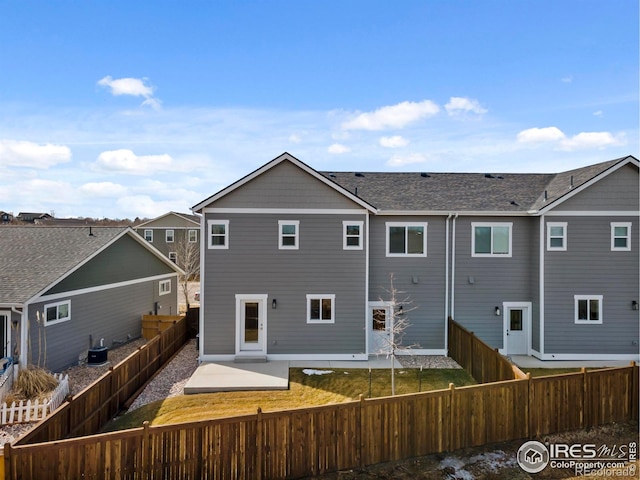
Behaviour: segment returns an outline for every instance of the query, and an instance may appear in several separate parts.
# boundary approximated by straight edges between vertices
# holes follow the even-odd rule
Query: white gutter
[[[452,245],[451,274],[451,316],[455,321],[455,263],[456,241],[456,220],[458,217],[458,213],[456,213],[453,218],[452,223]]]
[[[445,351],[449,352],[448,351],[448,329],[449,307],[449,222],[453,214],[450,213],[445,220],[445,289],[445,311],[444,320],[445,324],[444,335],[444,341]]]

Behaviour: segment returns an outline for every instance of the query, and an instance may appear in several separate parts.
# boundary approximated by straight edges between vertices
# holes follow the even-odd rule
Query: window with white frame
[[[611,222],[611,251],[631,251],[631,222]]]
[[[173,229],[170,229],[166,230],[165,239],[166,237],[166,243],[173,243],[175,239],[174,232],[174,230]]]
[[[44,314],[45,318],[44,325],[47,326],[59,323],[70,320],[71,318],[70,300],[59,302],[49,304],[44,305]]]
[[[307,323],[335,323],[335,294],[309,294],[306,296],[307,300]]]
[[[175,252],[169,252],[168,258],[172,261],[172,262],[177,263],[177,253]]]
[[[405,257],[427,257],[427,223],[408,222],[386,222],[386,257],[400,256]]]
[[[229,249],[229,220],[208,220],[208,249]]]
[[[159,295],[165,295],[171,293],[171,280],[169,279],[167,280],[163,280],[159,282]]]
[[[472,222],[472,257],[511,257],[512,239],[512,223],[494,223]]]
[[[198,230],[194,229],[190,229],[189,231],[188,229],[188,241],[189,243],[193,243],[197,242],[198,236]]]
[[[278,220],[279,240],[279,249],[299,249],[299,221],[295,220]]]
[[[552,251],[567,251],[567,222],[547,222],[547,250]]]
[[[603,295],[574,295],[575,308],[575,324],[603,324]]]
[[[363,236],[363,221],[343,221],[343,249],[363,250],[363,244],[362,240]]]
[[[153,230],[151,229],[145,229],[144,232],[144,236],[145,240],[151,243],[153,242]]]

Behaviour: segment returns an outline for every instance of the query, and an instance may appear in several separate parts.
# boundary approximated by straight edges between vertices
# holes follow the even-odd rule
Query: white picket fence
[[[5,402],[0,407],[0,425],[5,425],[19,423],[24,423],[37,421],[45,418],[48,413],[52,412],[60,406],[70,392],[68,375],[54,374],[59,383],[49,399],[45,401],[36,400],[32,402],[31,400],[21,401],[17,404],[14,401],[10,406]]]
[[[10,391],[12,387],[14,378],[14,365],[13,363],[7,367],[0,377],[0,401],[5,398]]]

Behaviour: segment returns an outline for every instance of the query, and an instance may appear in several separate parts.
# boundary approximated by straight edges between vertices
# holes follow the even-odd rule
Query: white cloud
[[[133,151],[126,149],[107,151],[100,153],[96,162],[96,166],[102,170],[140,175],[149,175],[163,171],[171,170],[173,160],[168,154],[156,155],[144,155],[138,156]]]
[[[289,142],[292,143],[297,144],[301,142],[302,141],[301,137],[295,134],[293,134],[289,136]]]
[[[381,130],[391,128],[403,128],[409,124],[437,114],[440,110],[437,104],[429,100],[425,100],[421,102],[411,102],[407,101],[391,106],[386,106],[372,112],[362,113],[358,115],[354,118],[342,124],[343,130]]]
[[[115,96],[127,95],[129,96],[142,97],[145,99],[141,105],[149,106],[155,109],[159,109],[161,102],[153,96],[154,92],[154,88],[146,84],[146,78],[141,79],[135,78],[126,78],[114,79],[110,76],[106,76],[98,81],[98,85],[109,89],[111,94]]]
[[[350,148],[346,146],[341,144],[335,143],[328,147],[327,151],[332,154],[342,154],[350,152],[351,150]]]
[[[188,206],[182,201],[169,200],[157,201],[146,195],[132,195],[119,198],[116,203],[122,211],[126,212],[130,218],[136,217],[142,217],[153,218],[169,211],[184,211]]]
[[[600,117],[602,116],[604,112],[602,110],[598,110],[593,113],[594,116]]]
[[[421,163],[427,163],[430,159],[428,155],[417,153],[412,154],[404,155],[395,155],[390,159],[386,163],[387,166],[396,167],[401,167],[407,165]]]
[[[123,195],[127,192],[127,188],[122,185],[110,182],[91,182],[82,185],[79,189],[83,194],[92,197],[117,197]]]
[[[561,80],[564,83],[572,83],[573,79],[573,76],[571,75],[567,75],[569,76],[562,77]]]
[[[565,135],[561,130],[556,127],[545,127],[543,128],[532,128],[524,130],[518,133],[517,137],[517,141],[521,143],[533,143],[554,142],[565,139]]]
[[[401,136],[392,136],[390,137],[381,137],[379,140],[379,144],[384,147],[389,148],[396,148],[405,146],[410,142]]]
[[[71,160],[71,150],[66,146],[62,145],[46,144],[42,145],[26,141],[4,140],[0,140],[0,166],[16,166],[45,169],[58,164],[67,162]]]
[[[483,108],[477,100],[463,97],[451,97],[449,101],[445,106],[445,108],[449,115],[453,116],[468,113],[474,113],[480,115],[486,113],[487,109]]]
[[[591,149],[602,149],[611,146],[618,146],[623,145],[626,143],[623,136],[615,136],[608,132],[582,132],[568,139],[566,139],[561,142],[560,149],[568,151]]]

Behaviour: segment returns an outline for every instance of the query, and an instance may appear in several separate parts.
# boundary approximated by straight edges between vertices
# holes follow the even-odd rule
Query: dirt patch
[[[544,480],[559,479],[582,479],[590,477],[576,477],[574,470],[564,469],[554,469],[548,467],[538,474],[528,474],[519,467],[516,459],[518,450],[525,440],[513,441],[425,456],[402,461],[379,464],[360,469],[349,470],[307,478],[307,480],[374,480],[386,479],[409,480],[436,480],[451,479],[471,480],[476,479],[501,480],[540,479]],[[613,424],[582,430],[545,436],[536,440],[545,443],[590,444],[612,446],[627,445],[632,442],[639,443],[638,422]],[[619,476],[615,478],[638,479],[637,467],[633,476]],[[591,478],[602,478],[602,476],[595,476]]]

